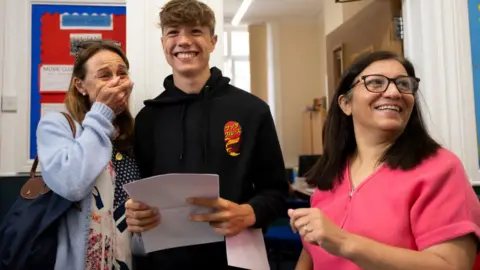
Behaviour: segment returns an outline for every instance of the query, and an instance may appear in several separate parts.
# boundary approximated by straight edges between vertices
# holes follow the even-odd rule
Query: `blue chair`
[[[285,215],[274,222],[267,230],[264,237],[270,261],[276,266],[271,268],[280,270],[282,265],[290,262],[291,264],[295,265],[302,249],[302,244],[301,239],[298,233],[294,233],[290,227],[289,218],[285,211]],[[293,198],[287,199],[287,207],[293,209],[307,207],[309,207],[309,201]],[[286,269],[293,269],[290,267]]]

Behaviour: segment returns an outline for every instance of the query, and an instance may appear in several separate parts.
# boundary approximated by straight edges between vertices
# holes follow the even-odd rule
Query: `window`
[[[232,60],[230,59],[225,59],[224,62],[224,70],[223,75],[229,78],[232,78]]]
[[[250,93],[250,61],[249,56],[250,52],[249,45],[249,33],[246,27],[241,27],[237,28],[225,26],[224,39],[224,76],[231,78],[231,84]]]
[[[237,60],[236,62],[235,60],[235,65],[233,67],[233,72],[235,75],[235,82],[236,86],[242,89],[250,89],[250,61],[241,60]]]
[[[232,46],[231,48],[231,52],[233,56],[249,56],[249,32],[247,31],[241,31],[243,32],[237,31],[232,31],[231,34],[231,42]]]
[[[229,47],[229,41],[227,37],[228,36],[228,32],[224,32],[224,39],[223,37],[224,43],[224,56],[228,56],[228,52],[227,48]]]

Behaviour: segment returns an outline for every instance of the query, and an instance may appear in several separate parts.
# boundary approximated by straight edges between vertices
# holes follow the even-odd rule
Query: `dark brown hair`
[[[215,32],[215,15],[213,11],[209,6],[202,2],[197,0],[171,0],[166,3],[163,7],[159,15],[160,17],[160,24],[162,31],[165,27],[174,26],[180,26],[184,25],[193,26],[205,26],[209,28],[212,36]]]
[[[321,190],[330,190],[334,187],[335,181],[343,181],[343,172],[347,164],[347,160],[353,155],[357,147],[356,143],[352,117],[345,114],[341,109],[338,102],[339,97],[347,93],[350,89],[355,80],[360,73],[374,62],[385,60],[395,60],[402,64],[409,76],[415,76],[415,71],[412,63],[396,54],[388,51],[379,51],[364,55],[356,59],[352,65],[344,72],[330,104],[325,123],[322,131],[323,137],[324,152],[318,162],[307,175],[307,183],[317,186]],[[409,170],[420,164],[424,159],[435,154],[440,147],[438,143],[431,138],[426,129],[423,121],[419,104],[417,100],[418,92],[416,94],[412,113],[404,130],[394,143],[385,152],[378,162],[383,163],[384,161],[389,168],[396,169]]]
[[[73,69],[73,73],[70,82],[69,88],[66,95],[65,104],[68,111],[77,122],[81,123],[84,119],[86,114],[90,109],[91,105],[88,95],[84,96],[78,91],[75,85],[74,78],[85,79],[87,72],[86,62],[95,55],[101,51],[107,50],[119,55],[125,63],[128,70],[129,66],[129,62],[122,48],[112,41],[94,41],[78,45],[75,63]],[[119,129],[119,134],[115,141],[119,151],[125,152],[128,154],[132,154],[131,148],[133,144],[134,126],[134,121],[127,105],[125,110],[116,117],[113,124]]]

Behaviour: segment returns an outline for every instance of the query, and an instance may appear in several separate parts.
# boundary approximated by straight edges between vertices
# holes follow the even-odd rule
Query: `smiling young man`
[[[268,105],[258,98],[229,84],[230,79],[224,77],[218,68],[209,66],[209,59],[218,39],[215,33],[215,17],[213,11],[204,3],[194,0],[171,0],[165,5],[160,13],[162,32],[162,43],[165,56],[174,73],[164,80],[165,91],[154,99],[145,101],[145,106],[136,117],[136,157],[143,177],[169,173],[207,173],[220,175],[220,199],[195,198],[191,203],[215,209],[213,214],[191,216],[192,221],[208,222],[217,233],[227,236],[235,235],[249,227],[264,228],[286,211],[284,203],[288,192],[288,185],[285,175],[285,167],[273,120]],[[155,252],[136,258],[136,269],[228,269],[224,242],[184,247]],[[141,203],[129,201],[127,205],[127,222],[131,232],[140,232],[153,228],[161,221],[159,215]]]

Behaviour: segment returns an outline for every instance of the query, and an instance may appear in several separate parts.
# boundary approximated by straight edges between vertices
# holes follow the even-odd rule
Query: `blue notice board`
[[[60,93],[52,93],[42,96],[40,85],[39,66],[43,64],[58,65],[73,65],[74,57],[70,52],[71,42],[76,42],[75,35],[100,35],[106,39],[113,39],[125,43],[126,35],[125,25],[126,17],[126,6],[61,5],[55,4],[32,4],[31,25],[31,57],[30,122],[30,138],[29,153],[30,159],[34,159],[37,153],[36,136],[36,131],[41,115],[41,110],[42,102],[63,103],[63,99]]]
[[[474,91],[474,97],[475,111],[477,134],[477,149],[480,145],[480,136],[479,138],[480,130],[480,0],[468,0],[469,20],[470,29],[471,45],[472,65],[473,69]],[[479,152],[480,154],[480,147]]]

